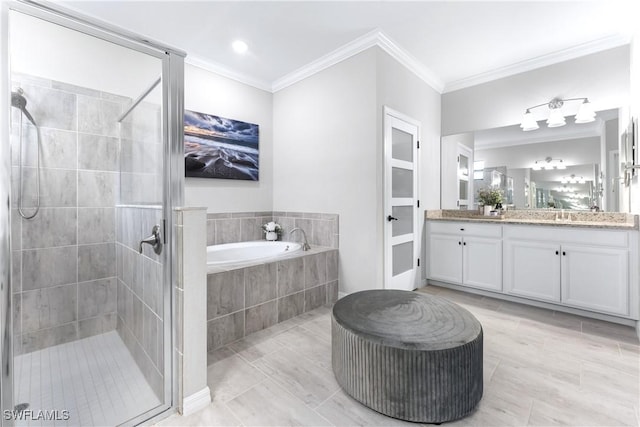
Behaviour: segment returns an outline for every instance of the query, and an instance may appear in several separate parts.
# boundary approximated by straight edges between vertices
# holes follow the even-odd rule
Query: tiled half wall
[[[247,241],[264,240],[264,235],[261,226],[270,221],[275,221],[283,227],[283,233],[279,240],[289,240],[289,232],[298,226],[305,231],[310,245],[320,246],[330,248],[339,248],[339,216],[335,214],[274,211],[260,212],[214,213],[207,214],[207,245],[212,245]],[[301,241],[302,235],[296,232],[290,240]]]
[[[338,250],[330,248],[314,248],[299,256],[222,272],[207,274],[207,350],[211,351],[250,334],[337,300],[338,296]]]

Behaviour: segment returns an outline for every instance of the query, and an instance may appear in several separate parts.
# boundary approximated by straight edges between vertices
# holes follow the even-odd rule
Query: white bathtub
[[[207,249],[207,267],[227,267],[252,262],[278,258],[301,250],[301,244],[293,242],[275,241],[251,241],[208,246]]]

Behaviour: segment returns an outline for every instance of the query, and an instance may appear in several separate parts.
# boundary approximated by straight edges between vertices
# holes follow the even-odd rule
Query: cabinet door
[[[429,242],[429,278],[457,284],[462,284],[462,238],[456,235],[436,234],[431,234]]]
[[[522,240],[506,240],[504,254],[504,286],[507,293],[520,296],[555,302],[560,301],[560,245],[557,244]]]
[[[502,291],[502,244],[501,240],[477,237],[465,237],[463,241],[463,284],[466,285],[491,290]]]
[[[628,291],[629,252],[625,249],[621,249],[575,245],[562,245],[562,303],[582,308],[604,312],[624,315],[629,314]]]

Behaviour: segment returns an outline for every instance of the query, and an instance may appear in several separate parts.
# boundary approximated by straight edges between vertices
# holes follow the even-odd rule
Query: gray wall
[[[12,108],[12,195],[12,248],[14,303],[14,328],[17,355],[112,330],[116,327],[115,203],[117,195],[118,169],[118,145],[116,120],[126,99],[105,93],[52,81],[14,74],[13,87],[22,87],[28,100],[28,108],[42,129],[41,212],[32,220],[21,219],[16,210],[19,191],[18,181],[19,117],[18,110]],[[25,126],[23,138],[25,147],[24,190],[26,207],[35,204],[35,159],[36,135],[32,126]]]
[[[336,212],[340,218],[340,275],[341,291],[348,293],[366,289],[383,287],[382,260],[383,255],[382,212],[383,207],[382,178],[383,157],[382,128],[382,106],[387,105],[422,122],[420,198],[424,208],[439,208],[439,119],[439,95],[433,90],[375,46],[274,94],[274,209],[288,209],[300,211]],[[372,268],[361,268],[368,264]]]
[[[259,181],[227,180],[219,179],[185,178],[185,206],[205,206],[209,212],[268,211],[273,210],[273,94],[215,74],[197,67],[186,64],[185,69],[185,108],[191,110],[259,124]]]
[[[558,141],[546,142],[488,149],[475,149],[475,161],[485,160],[485,167],[506,166],[511,169],[520,168],[531,168],[534,161],[549,157],[563,159],[568,165],[579,165],[600,163],[600,137],[589,137]]]
[[[381,190],[378,174],[381,147],[377,144],[378,116],[376,94],[376,49],[369,49],[274,94],[274,171],[273,197],[275,210],[333,212],[339,215],[341,224],[340,249],[340,283],[344,292],[380,287],[381,283],[375,267],[362,269],[362,265],[370,265],[379,259],[378,207]]]
[[[588,97],[597,111],[619,107],[628,104],[630,88],[630,50],[628,45],[578,58],[464,89],[443,94],[442,99],[442,134],[446,135],[518,124],[527,107],[550,101],[554,97],[570,98],[575,97]]]

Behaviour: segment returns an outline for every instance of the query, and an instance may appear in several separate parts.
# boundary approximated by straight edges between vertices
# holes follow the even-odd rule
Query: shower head
[[[26,103],[27,103],[26,99],[23,95],[23,90],[19,88],[18,88],[16,92],[12,92],[11,95],[11,105],[23,111],[26,107]]]
[[[26,108],[27,100],[23,95],[24,91],[19,87],[16,91],[11,93],[11,105],[19,109],[27,118],[34,126],[37,126],[33,118]]]

